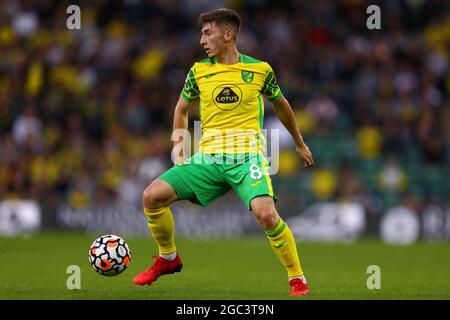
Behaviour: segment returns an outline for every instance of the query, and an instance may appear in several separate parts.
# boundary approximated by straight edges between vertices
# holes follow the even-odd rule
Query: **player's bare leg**
[[[169,183],[159,179],[155,179],[145,190],[143,196],[144,212],[148,220],[148,225],[153,237],[158,245],[159,251],[159,256],[153,256],[155,262],[151,267],[137,275],[133,280],[134,283],[140,285],[151,285],[160,276],[166,274],[170,274],[181,271],[182,267],[182,263],[181,259],[177,253],[174,240],[174,221],[169,205],[178,199],[175,191]]]
[[[274,252],[278,257],[287,271],[291,290],[290,294],[295,296],[298,295],[305,295],[309,294],[309,289],[306,283],[306,278],[304,277],[297,251],[295,241],[291,231],[288,226],[280,217],[275,208],[273,198],[266,196],[261,197],[257,197],[251,200],[251,208],[258,222],[265,232],[267,237]]]
[[[175,191],[171,185],[165,181],[159,179],[155,179],[145,190],[143,196],[143,200],[144,208],[149,209],[155,209],[168,206],[173,202],[177,200],[177,196]]]

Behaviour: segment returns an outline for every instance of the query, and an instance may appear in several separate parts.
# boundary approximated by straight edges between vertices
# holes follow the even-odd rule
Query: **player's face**
[[[222,50],[226,43],[226,39],[224,31],[215,23],[205,23],[202,28],[202,36],[200,40],[200,43],[206,52],[209,58],[217,56]]]

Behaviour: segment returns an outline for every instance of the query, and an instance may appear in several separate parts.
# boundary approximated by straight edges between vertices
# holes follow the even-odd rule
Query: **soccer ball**
[[[127,244],[124,239],[116,235],[103,235],[96,239],[92,244],[89,251],[89,261],[94,270],[104,276],[114,276],[123,272],[127,267],[131,258],[131,252]]]

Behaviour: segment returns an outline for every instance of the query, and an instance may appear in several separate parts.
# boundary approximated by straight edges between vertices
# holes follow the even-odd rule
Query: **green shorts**
[[[186,160],[184,164],[175,166],[163,173],[159,178],[170,184],[176,192],[178,200],[188,200],[201,206],[205,206],[224,194],[232,188],[247,206],[251,211],[250,202],[253,198],[266,195],[271,197],[276,201],[276,197],[273,191],[271,181],[268,170],[269,164],[266,158],[261,154],[252,153],[242,154],[206,154],[199,152]]]

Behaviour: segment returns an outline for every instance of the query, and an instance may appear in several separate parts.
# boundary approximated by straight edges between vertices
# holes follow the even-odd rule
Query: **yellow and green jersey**
[[[191,102],[198,98],[202,131],[202,137],[199,150],[204,153],[222,153],[233,154],[264,151],[265,142],[261,130],[263,126],[264,107],[263,96],[273,103],[283,96],[277,83],[271,66],[267,63],[242,54],[240,54],[239,62],[231,65],[220,64],[213,58],[209,58],[196,63],[190,70],[186,79],[181,95],[187,102]]]

